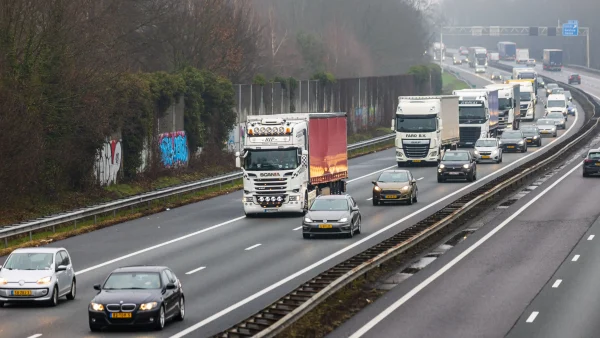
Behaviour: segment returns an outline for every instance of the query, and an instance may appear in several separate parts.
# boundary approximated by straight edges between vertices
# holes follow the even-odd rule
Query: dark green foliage
[[[227,79],[216,75],[208,71],[201,71],[205,80],[205,90],[202,94],[207,113],[202,115],[201,121],[206,128],[206,132],[205,142],[209,145],[221,149],[227,140],[230,131],[233,127],[236,120],[236,116],[233,108],[235,104],[234,95],[235,94],[232,83]]]
[[[205,80],[202,72],[197,69],[191,67],[187,67],[180,72],[186,85],[185,94],[184,126],[188,141],[188,148],[190,149],[190,153],[195,153],[196,149],[202,145],[204,128],[202,121],[202,116],[205,112],[204,99],[203,101],[202,95],[205,90]]]
[[[306,70],[310,73],[322,72],[325,67],[324,57],[326,54],[326,50],[321,38],[314,34],[301,31],[298,32],[296,37],[300,52],[306,65]]]
[[[436,95],[441,95],[443,86],[442,79],[441,67],[437,64],[429,64],[428,66],[431,76],[433,94]]]
[[[172,105],[176,103],[185,90],[185,82],[182,77],[172,74],[164,72],[151,73],[150,82],[150,89],[152,93],[152,97],[156,104],[159,113],[159,117],[163,117],[164,112]]]
[[[319,80],[322,85],[332,84],[336,83],[336,79],[334,75],[332,73],[328,72],[322,72],[324,71],[320,72],[314,73],[310,80]]]
[[[253,82],[253,84],[257,84],[263,86],[267,84],[267,80],[266,77],[262,74],[258,74],[254,77]]]

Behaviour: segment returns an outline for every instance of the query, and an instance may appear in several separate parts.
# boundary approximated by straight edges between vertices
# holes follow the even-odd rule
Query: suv
[[[521,130],[505,130],[502,134],[499,139],[499,143],[500,147],[503,151],[511,151],[509,150],[519,151],[523,153],[527,151],[527,139]]]
[[[448,179],[461,178],[465,178],[467,181],[472,182],[476,180],[476,161],[469,151],[461,150],[450,150],[445,152],[438,166],[437,179],[439,183],[444,182]]]
[[[590,149],[587,154],[583,155],[584,160],[583,167],[583,177],[587,177],[591,174],[595,174],[600,173],[600,149]]]
[[[581,78],[579,74],[571,74],[568,79],[568,84],[577,83],[577,84],[581,84]]]

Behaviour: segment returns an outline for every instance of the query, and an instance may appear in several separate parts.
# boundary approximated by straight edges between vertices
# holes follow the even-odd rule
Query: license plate
[[[508,148],[515,148],[515,146],[508,146]]]
[[[385,195],[385,198],[390,199],[396,199],[397,197],[397,195]]]
[[[450,175],[458,175],[461,173],[457,172],[449,172]]]
[[[324,229],[328,229],[332,228],[332,224],[321,224],[320,223],[319,228]]]
[[[483,158],[481,159],[490,159],[490,156],[484,155],[480,156]]]
[[[533,141],[528,139],[527,142],[530,143]]]
[[[277,209],[264,209],[265,214],[266,213],[272,212],[276,212],[279,210]]]
[[[596,166],[600,166],[600,163],[595,163]]]
[[[13,296],[30,296],[32,295],[32,291],[30,290],[13,290],[12,293]]]
[[[540,132],[542,133],[546,134],[544,133],[549,133],[549,131],[543,130]]]
[[[132,313],[110,313],[110,317],[113,318],[132,318]]]
[[[414,160],[411,162],[415,163],[419,163],[422,161],[420,160]]]

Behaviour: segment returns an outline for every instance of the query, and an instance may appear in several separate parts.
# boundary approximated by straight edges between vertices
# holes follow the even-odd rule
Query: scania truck
[[[487,89],[494,90],[498,90],[498,101],[499,109],[498,128],[499,132],[503,132],[505,130],[518,130],[520,127],[520,84],[492,84],[484,87]]]
[[[283,212],[304,213],[319,194],[340,194],[346,191],[346,180],[348,176],[347,137],[347,118],[345,113],[293,113],[284,114],[248,116],[246,124],[246,136],[242,152],[236,152],[236,167],[241,168],[243,172],[243,189],[242,202],[245,214],[249,217],[258,214]]]
[[[520,85],[520,115],[522,120],[535,121],[537,97],[534,91],[534,84],[535,80],[528,79],[524,79],[514,80],[515,79],[506,81],[509,84],[516,84]]]
[[[396,148],[396,160],[399,168],[407,163],[422,163],[437,164],[446,149],[456,149],[459,141],[459,121],[458,96],[442,95],[440,96],[400,96],[395,119],[392,122],[392,130],[396,132],[395,144]]]
[[[498,90],[486,89],[465,89],[461,90],[454,90],[453,95],[459,95],[459,120],[460,136],[459,147],[473,147],[476,141],[480,138],[494,138],[498,136],[498,123],[499,113]]]
[[[475,66],[481,66],[486,67],[488,66],[487,51],[485,48],[481,47],[469,47],[468,51],[469,51],[468,57],[469,63],[470,68],[478,68]]]

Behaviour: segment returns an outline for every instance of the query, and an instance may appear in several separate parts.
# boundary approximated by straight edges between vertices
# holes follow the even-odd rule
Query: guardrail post
[[[97,215],[94,215],[94,224],[97,224]]]
[[[55,225],[53,225],[52,228],[53,233],[57,232],[55,230]]]
[[[30,242],[31,240],[32,242],[32,231],[29,231]]]
[[[8,248],[8,239],[6,236],[4,239],[5,248]]]
[[[116,216],[116,210],[117,209],[113,210],[113,218],[117,217]]]
[[[74,229],[77,229],[77,219],[75,219],[74,224]]]

